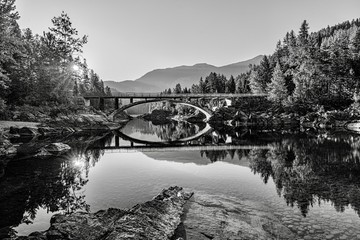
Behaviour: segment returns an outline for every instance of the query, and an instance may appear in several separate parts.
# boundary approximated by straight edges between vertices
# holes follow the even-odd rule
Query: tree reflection
[[[285,139],[279,144],[272,144],[273,148],[267,151],[261,150],[252,150],[249,155],[250,162],[250,166],[253,172],[259,174],[266,184],[271,176],[274,181],[279,195],[283,196],[289,205],[298,207],[304,216],[308,213],[310,206],[321,203],[331,201],[337,211],[344,211],[346,207],[350,205],[360,217],[360,191],[359,187],[360,181],[359,144],[360,136],[353,136],[345,138],[341,136],[331,135],[320,136],[313,138]]]
[[[202,129],[207,125],[204,123],[194,124],[186,122],[182,122],[172,121],[166,124],[155,124],[150,121],[145,121],[141,119],[134,119],[128,123],[122,130],[123,133],[130,135],[134,132],[138,132],[144,135],[155,135],[163,141],[175,141],[179,139],[186,138],[194,135],[198,133]]]
[[[16,226],[22,223],[31,223],[35,219],[36,215],[40,208],[50,212],[70,213],[80,210],[85,211],[89,211],[89,205],[86,203],[83,188],[88,181],[88,174],[89,168],[97,163],[104,151],[102,150],[93,149],[93,145],[105,145],[111,137],[106,137],[82,136],[68,139],[67,143],[72,146],[72,150],[66,154],[58,157],[40,158],[29,158],[21,160],[13,160],[8,163],[5,174],[0,180],[0,217],[0,238],[14,234],[14,231],[7,226]]]

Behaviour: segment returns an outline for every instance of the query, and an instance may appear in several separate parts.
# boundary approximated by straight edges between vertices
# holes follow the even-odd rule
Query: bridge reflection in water
[[[213,130],[211,127],[207,126],[198,133],[192,136],[180,139],[173,141],[167,141],[159,142],[133,138],[119,131],[114,134],[113,139],[115,140],[110,143],[100,146],[93,147],[93,149],[100,149],[106,152],[118,153],[129,152],[162,152],[173,151],[171,152],[179,151],[177,152],[186,151],[209,151],[211,150],[216,151],[239,150],[252,150],[261,149],[265,150],[274,148],[271,144],[264,143],[260,144],[256,143],[252,144],[246,144],[222,143],[214,143],[213,141],[210,143],[202,143],[202,141],[197,141],[202,137],[209,136]],[[119,143],[124,141],[125,141],[124,145]]]

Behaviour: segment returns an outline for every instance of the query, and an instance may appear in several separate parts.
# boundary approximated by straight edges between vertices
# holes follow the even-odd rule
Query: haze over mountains
[[[249,68],[249,64],[259,64],[264,55],[259,55],[254,58],[244,61],[219,67],[204,63],[196,64],[192,66],[181,66],[163,69],[157,69],[149,72],[134,81],[130,80],[118,82],[112,81],[104,81],[105,85],[110,87],[113,92],[160,92],[169,88],[173,89],[177,83],[180,83],[182,87],[191,87],[193,83],[198,83],[201,77],[205,78],[207,76],[212,72],[214,72],[225,75],[228,79],[232,75],[235,77],[242,73],[246,72]]]

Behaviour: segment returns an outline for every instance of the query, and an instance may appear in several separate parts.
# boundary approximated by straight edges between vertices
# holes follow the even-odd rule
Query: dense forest
[[[67,105],[75,102],[78,96],[89,93],[93,94],[102,95],[111,94],[109,88],[105,87],[103,82],[98,75],[93,70],[88,68],[86,61],[82,56],[82,48],[87,42],[87,36],[79,37],[77,29],[73,27],[69,17],[66,13],[62,12],[60,16],[54,17],[51,21],[53,25],[45,32],[41,35],[33,34],[30,29],[21,30],[17,22],[20,17],[16,9],[15,0],[0,0],[0,112],[7,108],[12,108],[15,106],[28,105],[37,106],[42,105],[55,106],[63,104]]]
[[[315,105],[323,106],[327,109],[343,108],[355,101],[359,101],[360,73],[360,19],[349,21],[311,33],[308,32],[309,24],[304,20],[297,35],[294,31],[287,32],[284,39],[276,44],[276,48],[273,54],[269,56],[264,56],[259,65],[250,65],[250,70],[236,77],[231,76],[228,80],[224,75],[211,73],[189,89],[182,89],[179,83],[173,90],[169,89],[164,91],[165,93],[178,92],[207,93],[268,93],[268,99],[276,108],[292,110],[300,109],[305,110],[313,109]]]

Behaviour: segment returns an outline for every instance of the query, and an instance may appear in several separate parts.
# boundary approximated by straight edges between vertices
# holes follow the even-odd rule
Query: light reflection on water
[[[251,149],[214,151],[208,150],[204,151],[154,152],[123,152],[113,153],[102,150],[105,146],[115,146],[115,136],[108,136],[102,140],[77,149],[73,147],[73,152],[59,158],[42,160],[32,159],[26,161],[27,169],[21,161],[10,162],[6,169],[7,173],[0,181],[0,188],[4,190],[6,181],[15,185],[36,177],[32,184],[39,184],[42,188],[38,195],[36,186],[32,186],[25,189],[36,201],[30,206],[25,204],[23,210],[32,212],[36,206],[35,217],[32,224],[27,225],[23,223],[14,228],[21,236],[35,231],[46,230],[49,226],[50,216],[58,211],[84,210],[89,205],[92,212],[110,207],[129,208],[138,203],[149,200],[163,189],[173,185],[181,186],[196,192],[234,196],[242,200],[248,200],[260,203],[265,209],[269,209],[284,222],[292,225],[298,223],[312,221],[323,229],[332,229],[334,222],[338,231],[353,231],[352,237],[357,235],[357,230],[351,229],[360,224],[359,212],[360,206],[360,171],[359,160],[360,136],[347,133],[305,134],[280,134],[276,132],[248,132],[241,128],[237,131],[218,131],[188,144],[221,146],[232,145],[256,146],[271,145],[269,149]],[[131,135],[132,133],[149,135],[152,130],[158,139],[171,139],[170,135],[177,131],[177,125],[156,127],[149,130],[148,125],[137,130],[134,124],[124,132]],[[48,194],[55,192],[58,197],[71,194],[77,195],[77,200],[72,202],[63,202],[48,198]],[[132,146],[125,140],[121,140],[119,146]],[[20,201],[15,194],[7,197]],[[65,185],[58,185],[59,180],[65,180]],[[191,129],[186,136],[197,133]],[[0,198],[2,206],[10,207]],[[21,213],[21,208],[15,212]],[[18,209],[23,206],[18,204]]]

